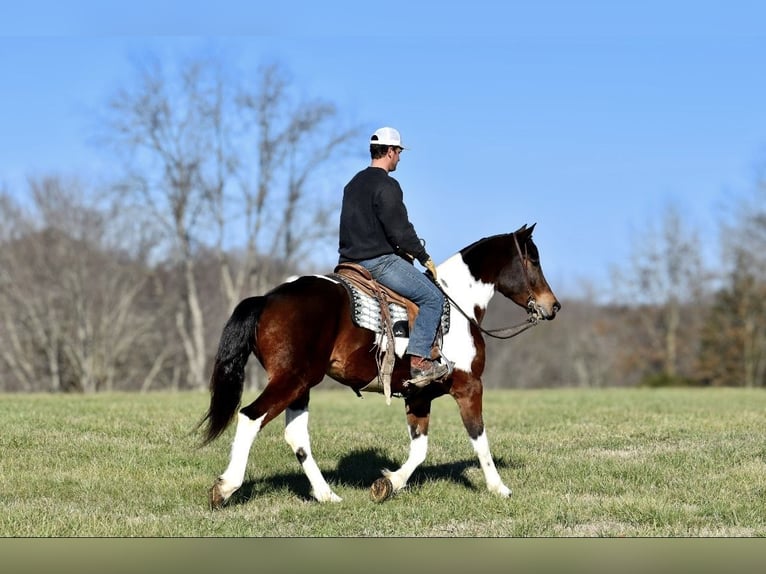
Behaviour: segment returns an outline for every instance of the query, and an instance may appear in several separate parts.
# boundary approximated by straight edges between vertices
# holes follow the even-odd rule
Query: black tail
[[[210,382],[211,401],[207,413],[197,427],[205,425],[203,445],[207,444],[221,435],[233,418],[240,404],[245,380],[245,367],[255,342],[255,330],[265,303],[265,296],[245,298],[237,305],[222,332]]]

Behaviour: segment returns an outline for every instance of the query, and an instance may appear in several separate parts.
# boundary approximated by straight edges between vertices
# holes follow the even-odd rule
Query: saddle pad
[[[338,274],[332,274],[332,278],[341,282],[346,288],[350,295],[352,320],[355,325],[362,328],[368,329],[380,334],[385,334],[379,303],[377,299],[359,289],[350,281]],[[408,317],[406,307],[397,303],[389,302],[389,309],[392,325],[402,321],[408,324]],[[450,323],[449,304],[445,299],[441,320],[442,333],[446,334],[449,330]]]

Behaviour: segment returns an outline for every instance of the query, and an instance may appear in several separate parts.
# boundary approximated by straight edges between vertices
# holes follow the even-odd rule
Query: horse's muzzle
[[[554,319],[557,313],[561,308],[561,304],[555,299],[548,305],[539,303],[533,299],[528,302],[528,312],[533,315],[534,315],[537,320],[550,320]]]

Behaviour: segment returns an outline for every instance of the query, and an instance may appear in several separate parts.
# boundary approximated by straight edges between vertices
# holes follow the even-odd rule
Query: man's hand
[[[432,259],[429,258],[425,264],[425,266],[432,276],[433,280],[436,281],[437,279],[437,274],[435,265]]]

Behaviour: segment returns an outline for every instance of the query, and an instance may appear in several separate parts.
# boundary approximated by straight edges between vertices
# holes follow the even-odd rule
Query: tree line
[[[318,271],[310,255],[320,245],[335,247],[338,182],[328,175],[362,131],[345,123],[335,104],[324,100],[301,101],[285,69],[270,64],[235,78],[216,62],[191,61],[169,70],[156,61],[141,65],[131,83],[110,96],[99,119],[99,144],[111,153],[120,169],[102,184],[56,174],[31,177],[25,189],[0,189],[0,390],[67,392],[205,388],[223,322],[241,297],[264,292],[291,274]],[[610,303],[596,303],[595,298],[564,299],[564,310],[554,323],[542,325],[509,342],[489,341],[486,382],[489,387],[589,386],[690,384],[763,386],[766,379],[766,179],[758,177],[753,191],[715,237],[711,231],[703,240],[721,242],[721,263],[712,271],[704,267],[700,253],[701,238],[673,208],[661,216],[661,225],[636,239],[633,257],[613,272]],[[506,302],[492,300],[491,322],[516,322],[519,311]],[[261,371],[252,368],[250,386],[261,386]]]
[[[596,303],[596,296],[566,301],[554,324],[540,326],[511,343],[489,341],[488,355],[500,355],[501,361],[489,361],[487,379],[492,385],[522,387],[570,386],[589,387],[620,386],[766,386],[766,178],[759,177],[751,195],[742,198],[727,221],[722,221],[719,233],[708,231],[703,238],[685,222],[676,208],[669,207],[656,226],[649,226],[634,240],[631,258],[612,270],[612,280],[607,289],[610,295],[610,303]],[[712,268],[704,265],[701,250],[702,242],[719,242],[720,258]],[[497,309],[499,317],[493,321],[510,321],[508,305]]]
[[[335,234],[334,206],[327,176],[333,154],[343,158],[346,145],[357,138],[358,128],[344,126],[336,106],[329,101],[300,99],[288,73],[276,63],[236,76],[218,62],[191,60],[169,70],[157,59],[139,64],[132,82],[109,97],[99,120],[98,144],[113,154],[119,171],[106,182],[94,185],[52,174],[32,179],[27,190],[3,189],[0,198],[0,387],[10,390],[91,391],[116,389],[197,388],[206,385],[209,363],[224,319],[242,297],[265,290],[304,264],[317,245]]]

